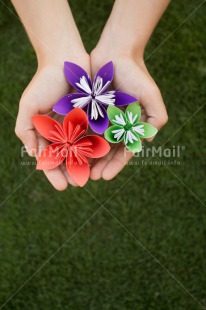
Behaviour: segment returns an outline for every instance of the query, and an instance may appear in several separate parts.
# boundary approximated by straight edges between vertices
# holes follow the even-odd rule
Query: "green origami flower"
[[[123,140],[126,147],[132,152],[139,152],[142,150],[142,146],[141,139],[144,138],[148,138],[152,137],[156,134],[158,130],[153,126],[147,123],[143,122],[139,122],[141,115],[141,109],[138,102],[131,104],[126,108],[125,113],[117,107],[113,106],[108,106],[107,113],[110,121],[113,125],[106,130],[104,134],[107,140],[112,143],[118,143]]]

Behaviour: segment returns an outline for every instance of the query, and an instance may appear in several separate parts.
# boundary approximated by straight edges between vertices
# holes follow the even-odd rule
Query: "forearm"
[[[134,53],[143,54],[146,45],[157,23],[169,4],[170,0],[127,0],[129,1],[121,0],[116,0],[111,14],[102,35],[101,40],[109,40],[114,42],[111,48],[118,49],[127,53]]]
[[[67,59],[69,55],[78,56],[76,55],[85,52],[81,39],[68,4],[67,0],[25,0],[27,1],[19,0],[11,0],[24,26],[37,55],[38,61],[43,62],[51,59],[57,61],[61,58]]]

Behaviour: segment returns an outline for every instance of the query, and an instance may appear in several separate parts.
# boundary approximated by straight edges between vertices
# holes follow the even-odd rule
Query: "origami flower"
[[[88,121],[86,113],[82,110],[77,108],[66,114],[68,115],[64,118],[63,125],[48,116],[44,115],[36,115],[32,118],[35,128],[43,137],[52,142],[52,144],[48,145],[41,153],[37,162],[37,169],[42,170],[54,169],[58,166],[66,159],[66,167],[69,174],[76,183],[80,186],[84,186],[89,178],[90,170],[88,162],[88,158],[99,158],[107,154],[110,149],[109,143],[104,139],[98,136],[92,135],[85,136],[88,126]]]
[[[141,138],[149,138],[153,136],[157,133],[157,129],[153,126],[147,123],[143,122],[139,122],[141,115],[141,109],[137,101],[136,103],[130,104],[126,109],[125,113],[121,110],[113,106],[110,106],[107,111],[110,120],[113,125],[106,130],[104,135],[107,140],[112,143],[117,143],[123,140],[126,147],[132,152],[141,152],[142,148]]]
[[[53,109],[56,113],[60,114],[65,115],[71,110],[76,107],[84,109],[87,113],[89,121],[89,125],[94,132],[101,134],[108,128],[109,122],[108,117],[106,112],[106,108],[111,105],[121,106],[129,104],[138,100],[136,98],[123,92],[117,91],[107,91],[113,79],[114,73],[114,67],[112,62],[109,62],[100,69],[97,73],[92,84],[91,80],[87,73],[79,66],[73,63],[69,62],[64,62],[64,69],[65,75],[70,84],[79,92],[77,93],[70,94],[63,97],[54,105]]]

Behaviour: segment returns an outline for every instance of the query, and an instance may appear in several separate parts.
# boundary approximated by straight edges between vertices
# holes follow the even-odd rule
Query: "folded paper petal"
[[[55,143],[48,146],[42,151],[38,158],[37,163],[37,167],[35,167],[39,170],[48,170],[53,169],[57,167],[64,161],[66,154],[63,152],[61,152],[63,148],[63,145],[59,143]]]
[[[154,136],[159,131],[152,125],[144,122],[140,122],[135,126],[133,127],[133,131],[138,134],[141,138],[150,138]]]
[[[64,64],[64,69],[65,75],[68,81],[73,87],[81,92],[89,94],[87,93],[90,93],[91,95],[92,89],[92,84],[89,76],[85,70],[79,66],[73,63],[65,61]]]
[[[115,125],[125,126],[127,121],[127,120],[123,111],[118,108],[114,106],[109,106],[107,110],[107,112],[110,122]]]
[[[84,134],[88,127],[88,121],[86,113],[81,109],[80,108],[76,108],[71,111],[67,115],[64,119],[63,124],[64,132],[68,134],[67,135],[68,137],[72,135],[73,133],[73,132],[77,126],[82,128],[80,129],[84,131],[83,134]]]
[[[82,144],[83,143],[85,143],[89,141],[91,142],[91,145],[89,147],[92,151],[90,155],[88,155],[88,157],[93,158],[99,158],[105,156],[110,150],[110,146],[108,142],[103,138],[98,136],[92,135],[88,135],[90,136],[87,136],[78,141],[79,142]]]
[[[81,165],[75,157],[73,153],[72,159],[70,156],[70,158],[68,157],[66,161],[66,167],[69,174],[75,183],[81,187],[83,187],[87,182],[89,178],[90,172],[88,161],[84,162]]]
[[[107,87],[108,88],[112,81],[114,76],[114,66],[112,61],[110,61],[102,67],[101,68],[97,73],[94,79],[94,84],[93,82],[94,88],[97,88],[98,78],[98,77],[102,79],[102,87],[99,88],[99,90],[102,90],[98,93],[100,94],[106,91]]]
[[[125,132],[122,126],[116,125],[114,125],[110,127],[105,131],[104,135],[106,140],[112,143],[118,143],[122,141],[124,137]]]
[[[116,91],[114,92],[115,98],[115,105],[118,106],[122,106],[127,105],[133,103],[137,101],[137,98],[126,93],[120,91]]]
[[[82,108],[82,109],[87,106],[88,102],[90,101],[90,97],[88,94],[80,93],[74,93],[63,97],[54,105],[53,110],[54,111],[59,114],[64,115],[68,114],[73,108],[78,107]]]
[[[106,110],[105,109],[102,105],[99,104],[99,105],[101,108],[102,112],[104,116],[103,118],[101,115],[98,115],[98,117],[95,121],[95,119],[91,119],[91,104],[89,104],[87,112],[88,117],[90,126],[93,131],[99,134],[103,134],[108,127],[109,123],[109,121]]]
[[[53,111],[59,114],[64,115],[68,114],[73,108],[73,103],[71,103],[71,100],[75,99],[73,98],[78,98],[84,96],[83,94],[70,94],[72,95],[67,95],[63,97],[59,100],[56,103],[53,107]],[[74,96],[75,95],[77,96]]]
[[[136,139],[136,140],[131,141],[133,142],[128,141],[127,144],[125,140],[126,136],[125,134],[124,138],[125,145],[131,152],[135,153],[136,152],[141,152],[142,148],[142,143],[139,137],[133,132],[131,132],[135,135]]]
[[[128,105],[128,107],[126,109],[126,114],[125,112],[128,122],[132,124],[137,124],[139,121],[141,117],[141,110],[140,106],[138,102],[135,102],[135,103]]]
[[[63,129],[61,124],[50,117],[45,115],[36,115],[32,117],[32,121],[36,129],[40,134],[42,136],[48,140],[52,142],[60,142],[64,137]],[[54,136],[52,132],[55,132],[58,131],[60,137],[59,139],[55,137]]]

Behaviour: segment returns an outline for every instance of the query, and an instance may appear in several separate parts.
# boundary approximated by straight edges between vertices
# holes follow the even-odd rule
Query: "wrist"
[[[79,42],[74,43],[74,41],[70,40],[72,41],[64,41],[59,44],[53,45],[55,44],[46,45],[42,46],[38,46],[35,50],[39,67],[41,67],[51,63],[59,65],[57,64],[63,65],[66,60],[77,63],[84,59],[88,57],[88,55],[83,45]]]
[[[116,59],[125,58],[129,58],[134,60],[135,62],[142,63],[144,62],[144,48],[142,47],[131,44],[127,44],[126,48],[124,42],[120,42],[112,40],[112,38],[107,37],[105,40],[101,38],[94,50],[92,51],[92,55],[100,59],[104,59],[105,63],[107,61],[115,61]]]
[[[112,55],[113,57],[124,56],[129,57],[135,59],[133,60],[143,59],[144,54],[145,44],[144,43],[139,41],[133,34],[126,31],[128,29],[122,28],[121,24],[114,23],[116,24],[108,22],[105,27],[105,28],[97,45],[96,49],[98,49],[100,53],[105,51]]]

